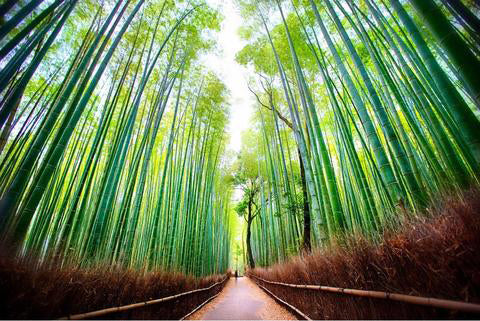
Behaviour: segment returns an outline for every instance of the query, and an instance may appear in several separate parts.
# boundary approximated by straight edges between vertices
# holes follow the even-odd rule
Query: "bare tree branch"
[[[247,85],[249,90],[254,94],[259,104],[265,108],[271,111],[274,111],[278,116],[289,128],[293,130],[293,126],[291,122],[284,116],[280,113],[273,103],[273,94],[271,89],[271,85],[269,82],[269,85],[270,89],[266,89],[262,81],[260,81],[261,84],[266,93],[269,95],[270,105],[272,106],[269,106],[263,103],[256,92],[251,88],[249,84]]]

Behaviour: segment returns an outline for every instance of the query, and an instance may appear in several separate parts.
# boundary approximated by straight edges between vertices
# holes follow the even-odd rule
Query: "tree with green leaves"
[[[247,261],[250,269],[255,268],[255,260],[253,255],[251,243],[252,233],[252,224],[260,212],[259,197],[261,183],[257,161],[257,156],[254,144],[254,140],[251,139],[251,133],[246,132],[243,137],[243,145],[235,165],[234,183],[235,187],[241,191],[242,197],[240,201],[236,204],[235,209],[236,213],[246,221],[246,241]]]

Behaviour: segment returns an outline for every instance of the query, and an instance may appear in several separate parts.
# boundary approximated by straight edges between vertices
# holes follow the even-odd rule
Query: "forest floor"
[[[189,317],[188,320],[281,320],[296,320],[297,318],[280,305],[262,290],[252,281],[246,277],[242,277],[237,279],[231,278],[225,286],[220,295]]]

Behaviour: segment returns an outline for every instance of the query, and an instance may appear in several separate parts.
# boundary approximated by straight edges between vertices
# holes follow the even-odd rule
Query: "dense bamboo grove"
[[[234,240],[237,214],[245,221],[243,262],[253,268],[257,264],[264,266],[356,234],[375,241],[382,233],[425,211],[444,192],[458,192],[478,183],[480,160],[480,37],[480,6],[473,0],[235,0],[246,22],[239,32],[247,44],[237,55],[237,61],[253,70],[249,84],[256,110],[251,129],[244,133],[242,148],[235,159],[228,150],[228,90],[220,78],[202,65],[202,55],[216,50],[211,34],[220,29],[220,13],[203,1],[141,0],[32,0],[4,2],[0,7],[0,224],[3,242],[14,247],[19,256],[33,255],[41,261],[88,267],[104,264],[144,270],[163,268],[200,276],[226,271],[232,261],[230,244],[236,245],[236,263],[240,252]],[[234,188],[241,191],[241,199],[233,205]]]
[[[32,254],[42,259],[53,258],[65,265],[93,266],[97,263],[143,269],[173,269],[196,275],[206,275],[225,271],[229,263],[230,230],[229,213],[230,189],[222,187],[227,116],[225,87],[218,78],[197,64],[199,55],[212,47],[212,41],[201,33],[219,28],[218,12],[203,4],[166,1],[82,1],[72,0],[34,1],[22,6],[2,6],[1,45],[1,171],[1,219],[4,239],[20,247],[22,256]]]
[[[254,176],[262,183],[257,195],[260,212],[248,226],[251,237],[252,257],[249,262],[267,266],[300,251],[327,244],[334,238],[342,240],[342,235],[363,235],[374,240],[387,228],[393,228],[406,219],[405,215],[416,215],[444,192],[458,191],[478,182],[480,139],[478,72],[480,68],[479,55],[480,43],[475,31],[479,21],[479,6],[471,1],[419,1],[381,0],[349,1],[333,0],[253,1],[243,0],[240,5],[248,24],[241,32],[248,43],[237,55],[238,62],[254,67],[250,88],[257,100],[256,126],[249,135],[262,142],[254,149],[258,156]],[[245,144],[243,154],[253,153]]]

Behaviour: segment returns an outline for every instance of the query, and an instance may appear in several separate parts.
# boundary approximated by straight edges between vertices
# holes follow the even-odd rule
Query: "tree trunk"
[[[410,0],[410,1],[427,26],[438,41],[466,81],[468,85],[475,95],[477,105],[480,105],[480,79],[478,76],[478,70],[480,70],[480,62],[460,36],[455,30],[437,5],[433,0]],[[465,123],[465,127],[476,120],[475,119]],[[474,117],[473,113],[470,113],[470,117]],[[477,148],[480,143],[477,140]],[[476,127],[478,130],[478,123]]]
[[[303,239],[302,250],[308,253],[311,252],[311,217],[310,213],[308,197],[307,186],[304,167],[301,155],[299,150],[298,152],[300,163],[300,169],[301,179],[303,198],[303,216],[304,220],[303,225]]]
[[[9,135],[11,131],[11,126],[13,121],[21,99],[18,99],[18,100],[14,108],[11,112],[4,127],[0,136],[0,154],[2,153],[5,146],[8,140]]]
[[[0,25],[4,23],[4,15],[7,13],[17,4],[18,0],[11,0],[9,1],[4,1],[2,5],[0,7],[0,21],[2,21],[0,24]]]
[[[480,34],[480,19],[477,18],[470,9],[459,0],[443,0],[450,5],[453,10],[467,23],[469,27],[473,29],[476,33]]]
[[[299,157],[300,166],[301,182],[303,198],[303,219],[304,217],[303,226],[303,237],[302,250],[308,253],[311,252],[311,217],[308,196],[307,183],[305,174],[305,170],[301,153],[299,148],[297,148],[298,157]],[[293,126],[291,122],[285,117],[273,106],[272,99],[270,93],[270,98],[272,109],[287,126],[293,131]]]
[[[251,224],[253,220],[252,219],[252,204],[253,203],[249,202],[248,207],[247,229],[246,243],[247,249],[247,254],[248,264],[250,269],[254,269],[255,268],[255,264],[251,247]]]
[[[390,0],[390,3],[398,15],[404,26],[411,36],[416,47],[435,83],[440,90],[438,94],[442,95],[448,104],[449,110],[457,124],[462,124],[458,129],[465,140],[473,155],[475,160],[475,165],[480,164],[480,141],[477,134],[480,130],[480,123],[473,112],[465,102],[441,67],[436,60],[412,19],[398,0]],[[441,28],[445,29],[443,33],[448,34],[451,30],[451,26],[448,21],[445,24],[441,23]],[[470,64],[465,59],[464,64],[476,72],[475,65],[479,62]],[[422,3],[414,0],[409,0],[415,5],[423,8]],[[472,85],[472,90],[476,95],[480,90],[480,81],[476,80],[479,84],[479,91],[474,90]],[[438,24],[435,24],[435,31],[434,35],[437,36],[438,28]],[[462,44],[454,50],[462,51]],[[431,28],[430,23],[425,19],[426,25]],[[468,56],[468,49],[462,52]],[[447,26],[450,26],[450,31],[446,30]],[[446,44],[444,40],[442,44],[444,48]],[[447,46],[451,49],[450,41]],[[445,17],[439,20],[445,21]],[[425,0],[428,6],[429,1]],[[441,15],[437,11],[437,15]],[[459,37],[455,37],[457,41]],[[467,82],[467,77],[464,78]],[[450,38],[454,35],[452,33]]]

